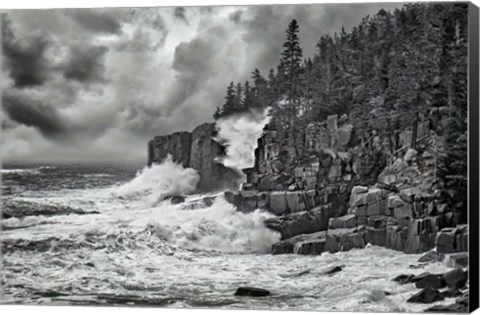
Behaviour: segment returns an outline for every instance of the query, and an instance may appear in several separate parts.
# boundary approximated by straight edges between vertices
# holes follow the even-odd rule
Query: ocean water
[[[411,284],[401,286],[390,280],[400,273],[440,272],[446,270],[442,264],[420,265],[417,261],[419,255],[409,255],[375,246],[333,254],[325,253],[319,256],[281,255],[269,255],[271,244],[279,240],[279,235],[263,226],[263,222],[270,214],[258,211],[248,214],[238,212],[222,198],[222,194],[191,195],[199,178],[195,170],[182,168],[169,160],[162,164],[140,170],[133,166],[74,165],[14,166],[4,165],[2,171],[2,210],[11,214],[13,208],[27,205],[31,211],[25,216],[4,218],[1,222],[2,262],[1,275],[2,303],[81,305],[86,304],[113,305],[141,305],[171,307],[197,307],[308,310],[377,311],[420,311],[428,306],[405,303],[416,290]],[[258,298],[233,296],[236,288],[243,285],[255,286],[271,290],[272,296]],[[185,203],[174,205],[163,198],[170,195],[188,195]],[[343,266],[343,271],[333,275],[326,275],[325,271],[332,266]],[[64,208],[82,210],[64,214]],[[62,213],[44,211],[49,207]],[[36,214],[36,209],[41,209],[43,214]]]

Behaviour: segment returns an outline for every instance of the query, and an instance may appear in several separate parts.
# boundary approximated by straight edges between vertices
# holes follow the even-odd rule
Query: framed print
[[[1,12],[1,166],[0,279],[2,305],[95,306],[319,311],[420,313],[466,313],[478,308],[478,7],[469,2],[411,2],[365,3],[336,3],[84,8],[44,9],[6,9]]]

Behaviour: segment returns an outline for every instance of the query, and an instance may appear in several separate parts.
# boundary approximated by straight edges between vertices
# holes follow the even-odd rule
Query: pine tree
[[[295,118],[297,114],[297,106],[300,100],[301,95],[300,84],[300,78],[302,70],[302,65],[303,53],[299,43],[299,39],[298,34],[299,30],[299,26],[296,20],[294,18],[289,25],[286,31],[286,35],[287,39],[283,46],[282,58],[280,62],[279,72],[281,72],[281,76],[284,81],[284,85],[288,104],[287,112],[291,119]]]

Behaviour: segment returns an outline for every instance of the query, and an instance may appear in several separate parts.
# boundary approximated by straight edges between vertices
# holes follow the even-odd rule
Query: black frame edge
[[[468,79],[469,85],[469,181],[469,224],[470,228],[469,253],[469,275],[470,279],[469,306],[469,311],[472,312],[479,307],[479,240],[480,236],[479,231],[479,122],[479,42],[479,8],[471,2],[469,2],[468,18],[469,28],[469,33],[468,37],[469,43],[469,75]]]

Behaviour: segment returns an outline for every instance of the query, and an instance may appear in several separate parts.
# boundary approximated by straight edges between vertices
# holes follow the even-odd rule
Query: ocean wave
[[[40,169],[38,168],[34,168],[36,169],[1,169],[1,174],[40,174]]]

